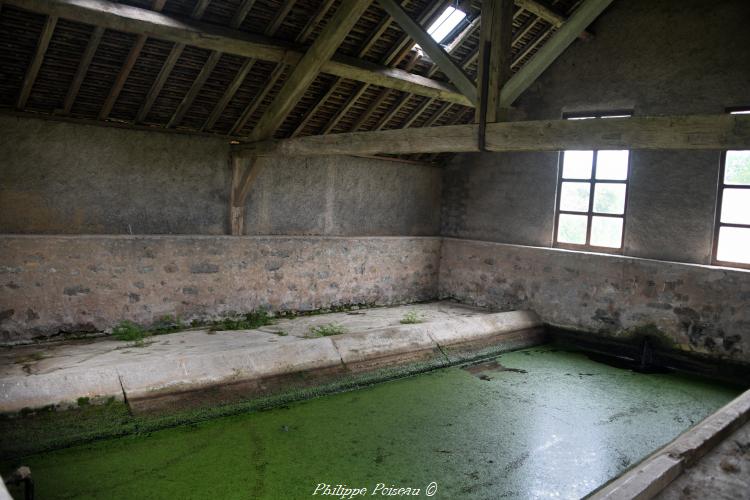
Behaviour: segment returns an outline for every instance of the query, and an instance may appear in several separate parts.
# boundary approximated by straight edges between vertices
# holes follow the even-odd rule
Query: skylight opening
[[[453,7],[448,6],[438,19],[428,28],[427,33],[431,35],[434,40],[439,43],[443,43],[446,38],[458,25],[466,16],[466,13]]]

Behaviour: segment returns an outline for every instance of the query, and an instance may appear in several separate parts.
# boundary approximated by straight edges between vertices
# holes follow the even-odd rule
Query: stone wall
[[[227,234],[230,173],[228,162],[229,147],[226,139],[197,137],[151,131],[138,131],[5,116],[0,117],[0,233],[33,234]],[[440,223],[441,169],[375,159],[338,156],[328,157],[276,159],[264,162],[262,171],[249,193],[245,227],[248,235],[352,235],[427,236],[439,234]]]
[[[437,296],[440,238],[422,237],[231,237],[201,236],[24,236],[0,235],[0,341],[7,343],[51,336],[60,333],[104,330],[125,319],[148,325],[165,315],[176,316],[185,321],[260,308],[304,311],[349,304],[383,305],[427,300]]]
[[[499,310],[533,309],[548,324],[598,335],[623,337],[646,331],[653,333],[656,329],[678,349],[750,363],[750,271],[553,249],[445,238],[443,242],[440,270],[440,296]]]
[[[708,2],[701,0],[631,0],[614,2],[591,27],[596,36],[591,42],[576,40],[515,103],[514,119],[559,119],[566,112],[631,110],[635,115],[724,113],[727,107],[750,106],[748,66],[750,59],[750,34],[745,21],[750,18],[750,2],[739,0]],[[444,174],[443,236],[537,246],[552,246],[558,162],[558,153],[479,153],[457,155]],[[706,264],[710,263],[720,155],[717,151],[633,151],[631,158],[631,171],[625,228],[624,254],[644,258]]]

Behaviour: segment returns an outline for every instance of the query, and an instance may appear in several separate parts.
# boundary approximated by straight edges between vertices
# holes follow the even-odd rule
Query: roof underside
[[[139,36],[105,29],[68,113],[64,103],[96,27],[67,19],[57,21],[37,76],[23,109],[18,109],[19,93],[45,27],[46,16],[3,4],[0,14],[0,110],[85,121],[116,123],[126,127],[148,127],[158,130],[170,128],[180,132],[211,134],[233,139],[247,137],[290,73],[288,65],[258,60],[212,125],[209,119],[246,59],[224,53],[179,121],[169,124],[212,52],[187,45],[183,50],[147,114],[140,120],[136,120],[175,43],[147,37],[107,117],[102,119],[102,109]],[[320,73],[274,135],[278,138],[331,133],[468,123],[473,120],[473,108]],[[374,1],[337,50],[338,54],[396,67],[443,82],[449,81],[426,57],[417,52],[400,27]],[[245,32],[268,35],[279,40],[310,45],[339,4],[334,0],[257,0],[238,29]],[[513,71],[517,71],[556,31],[551,23],[517,6],[513,24]],[[453,37],[461,41],[449,54],[474,79],[476,74],[479,29],[466,30],[466,24],[458,26]],[[210,0],[200,21],[228,27],[242,0]],[[456,4],[455,0],[407,0],[401,3],[412,18],[429,21],[439,16],[446,6]],[[189,17],[199,0],[166,0],[162,12],[168,16]],[[571,0],[540,2],[566,17],[578,2]],[[463,9],[468,7],[467,24],[480,15],[480,1],[462,2]],[[403,158],[441,164],[447,157],[443,155],[408,155]],[[152,0],[125,0],[117,2],[151,10],[156,2]],[[316,19],[323,19],[314,26],[309,24]],[[383,32],[373,40],[372,34]]]

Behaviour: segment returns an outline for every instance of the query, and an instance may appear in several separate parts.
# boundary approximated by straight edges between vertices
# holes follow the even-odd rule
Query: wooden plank
[[[73,105],[83,82],[87,74],[89,67],[98,47],[104,32],[104,28],[96,26],[93,31],[83,55],[78,67],[72,83],[66,96],[62,110],[63,114],[70,114]]]
[[[123,88],[134,66],[147,39],[147,36],[142,34],[137,37],[110,91],[97,117],[101,120],[107,119]],[[159,13],[164,7],[166,0],[154,0],[152,4],[152,10]]]
[[[302,96],[310,83],[314,80],[325,62],[330,58],[354,25],[369,6],[370,0],[343,0],[334,14],[303,58],[296,65],[278,93],[256,125],[250,137],[253,141],[270,138]]]
[[[136,123],[142,123],[147,117],[152,107],[180,57],[186,45],[182,43],[175,43],[150,89],[136,116]],[[191,13],[191,18],[198,21],[202,16],[209,3],[210,0],[199,0]],[[255,0],[250,0],[243,3],[243,6],[249,3],[251,7]],[[240,10],[244,9],[241,6]]]
[[[395,0],[378,0],[379,4],[394,18],[396,22],[423,49],[457,88],[465,96],[473,103],[477,103],[477,90],[473,82],[466,74],[450,57],[443,47],[437,42],[415,21],[409,15]]]
[[[489,151],[509,152],[516,151],[554,151],[570,149],[587,149],[702,150],[750,149],[750,115],[719,114],[680,116],[614,118],[595,120],[552,120],[490,123],[486,129],[486,146]],[[478,150],[476,138],[477,125],[470,124],[436,127],[403,129],[372,132],[358,132],[260,142],[235,146],[240,155],[310,155],[333,154],[355,155],[366,154],[403,154],[457,152],[472,152]]]
[[[7,0],[4,2],[22,9],[61,17],[114,30],[146,35],[160,39],[240,56],[295,65],[302,58],[304,49],[286,42],[259,35],[255,35],[197,21],[179,19],[145,9],[103,0]],[[337,56],[322,64],[320,71],[326,73],[363,82],[473,106],[472,102],[450,85],[416,75],[351,58]]]
[[[552,37],[519,71],[514,74],[502,89],[500,98],[501,106],[506,107],[511,105],[564,51],[577,37],[590,24],[611,4],[612,0],[584,0],[565,23]]]
[[[26,72],[16,106],[20,111],[24,109],[28,100],[42,64],[57,22],[58,17],[49,15],[46,20],[38,41],[34,56]]]
[[[511,75],[512,41],[513,19],[513,0],[482,0],[483,21],[480,29],[479,50],[478,83],[480,87],[486,84],[487,88],[482,90],[479,95],[480,103],[477,107],[477,122],[480,112],[486,113],[486,122],[498,122],[503,112],[500,101],[500,91]],[[487,102],[481,102],[482,96],[486,96]],[[489,50],[489,55],[485,56],[484,52]]]

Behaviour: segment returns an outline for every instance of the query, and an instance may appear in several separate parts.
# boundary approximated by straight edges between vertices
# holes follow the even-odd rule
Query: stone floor
[[[239,349],[262,350],[270,344],[298,342],[314,336],[311,327],[330,324],[340,325],[345,333],[361,332],[391,326],[398,325],[407,313],[414,312],[423,322],[437,322],[451,318],[473,316],[487,313],[487,311],[446,301],[433,302],[391,307],[376,308],[279,320],[274,324],[255,330],[242,330],[210,332],[205,329],[189,330],[151,337],[145,341],[145,347],[137,347],[131,342],[125,342],[106,337],[55,342],[6,348],[0,349],[0,378],[33,374],[44,374],[72,368],[79,369],[110,367],[135,361],[144,361],[165,356],[185,356],[226,352]]]

